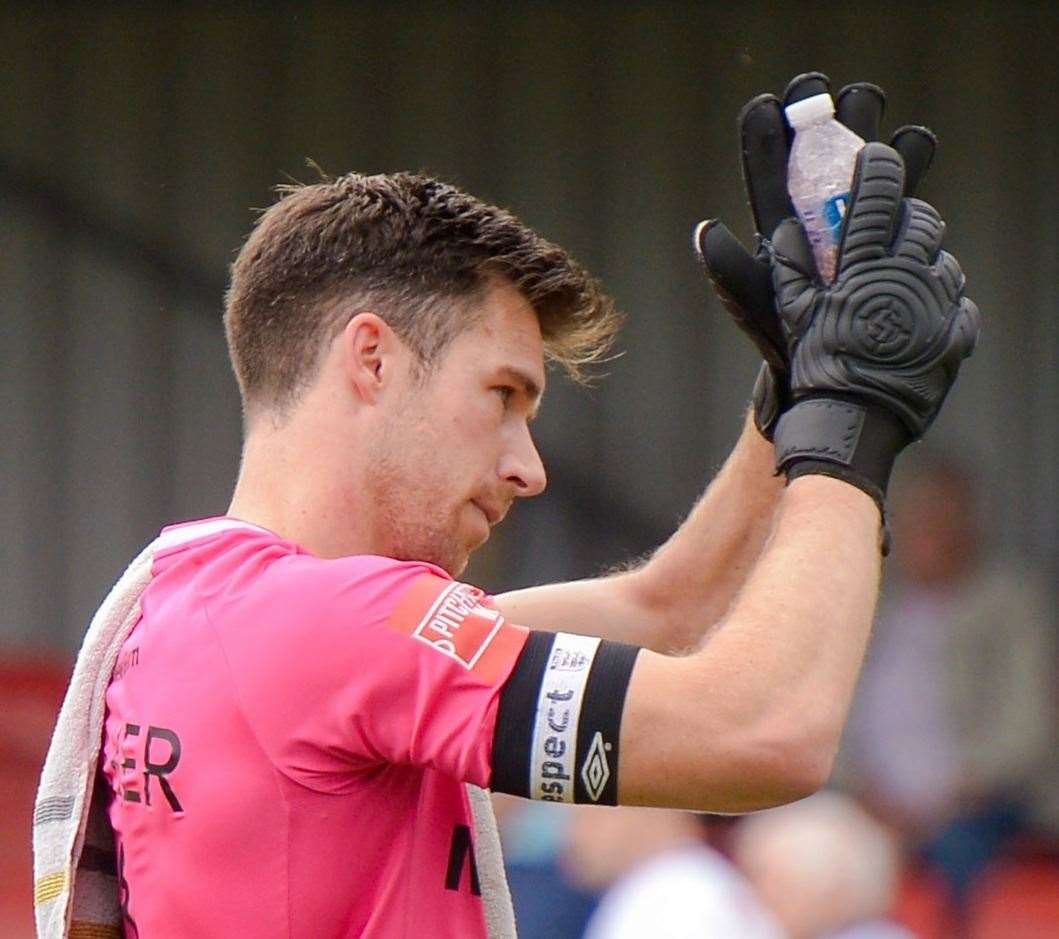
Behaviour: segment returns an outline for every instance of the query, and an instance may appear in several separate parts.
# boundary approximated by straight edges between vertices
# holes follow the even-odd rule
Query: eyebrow
[[[499,370],[499,374],[515,384],[520,386],[522,391],[533,403],[531,418],[536,416],[543,390],[534,377],[519,368],[511,366],[502,366]]]

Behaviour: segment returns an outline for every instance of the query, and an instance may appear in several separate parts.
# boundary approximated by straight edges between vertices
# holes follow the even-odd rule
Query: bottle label
[[[841,237],[843,223],[850,199],[849,191],[832,196],[825,201],[823,209],[824,218],[831,233],[833,243],[837,245]]]

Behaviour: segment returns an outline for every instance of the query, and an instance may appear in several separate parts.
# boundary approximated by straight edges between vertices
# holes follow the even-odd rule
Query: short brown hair
[[[313,377],[325,346],[349,320],[352,300],[376,311],[429,368],[449,341],[474,322],[470,309],[497,275],[514,284],[538,314],[547,358],[564,366],[575,379],[583,377],[582,367],[603,357],[620,322],[613,305],[595,280],[560,248],[542,238],[507,211],[485,203],[447,184],[421,174],[350,175],[314,184],[277,187],[282,198],[262,214],[232,266],[224,319],[231,358],[244,400],[281,408],[291,404]]]

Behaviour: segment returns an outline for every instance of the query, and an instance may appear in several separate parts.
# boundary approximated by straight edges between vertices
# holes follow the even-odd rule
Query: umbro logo
[[[594,736],[581,770],[581,778],[587,793],[593,802],[598,802],[603,793],[611,774],[607,754],[612,748],[612,744],[604,742],[602,733],[597,731]]]

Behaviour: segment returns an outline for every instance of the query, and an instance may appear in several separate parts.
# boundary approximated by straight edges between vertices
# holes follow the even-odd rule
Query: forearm
[[[823,784],[830,770],[864,655],[878,589],[880,567],[878,510],[870,498],[855,488],[825,477],[815,476],[794,480],[782,499],[771,538],[727,615],[696,654],[678,660],[642,652],[629,692],[622,732],[622,756],[630,780],[645,781],[651,789],[638,792],[635,785],[621,793],[622,801],[683,805],[718,811],[744,811],[803,796]],[[648,771],[648,762],[661,751],[671,755],[662,782]]]
[[[774,448],[756,429],[749,414],[738,442],[727,461],[677,532],[635,573],[638,589],[659,634],[665,637],[666,652],[696,647],[707,629],[724,616],[759,557],[773,525],[777,505],[785,484],[783,478],[774,475]]]
[[[774,452],[748,418],[741,436],[729,458],[680,529],[645,564],[633,570],[601,578],[531,588],[502,595],[496,600],[510,619],[534,628],[602,636],[665,652],[687,651],[697,645],[705,629],[724,615],[768,537],[783,481],[773,476]]]
[[[825,733],[836,733],[843,725],[862,662],[876,603],[880,579],[879,514],[874,502],[858,489],[827,477],[809,476],[793,481],[779,507],[775,532],[730,611],[699,655],[706,668],[716,672],[737,671],[740,677],[733,684],[752,711],[790,715],[796,721],[825,728]]]

